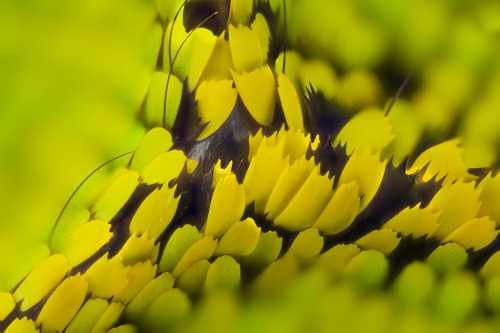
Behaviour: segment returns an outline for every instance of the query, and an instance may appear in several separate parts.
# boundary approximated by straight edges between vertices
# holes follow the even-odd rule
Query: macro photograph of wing
[[[388,333],[447,332],[500,333],[500,2],[496,0],[32,0],[0,0],[0,300],[0,331],[9,333],[54,332],[296,333],[307,332]]]

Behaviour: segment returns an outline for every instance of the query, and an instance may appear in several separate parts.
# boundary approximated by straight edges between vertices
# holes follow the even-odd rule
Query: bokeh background
[[[156,13],[153,2],[136,0],[114,1],[82,1],[37,0],[29,1],[1,0],[0,5],[0,209],[0,290],[8,289],[48,253],[48,238],[52,227],[65,201],[80,182],[94,169],[109,159],[133,149],[145,131],[135,117],[148,87],[149,68],[148,45],[161,38],[150,38],[151,28]],[[103,185],[111,168],[127,163],[125,159],[96,174],[75,198],[64,217],[71,218],[76,208],[88,204]]]
[[[135,147],[145,130],[138,119],[161,38],[161,29],[155,26],[156,4],[151,0],[96,1],[32,0],[28,1],[2,0],[0,4],[0,210],[0,290],[7,290],[49,252],[47,245],[51,229],[65,201],[83,178],[100,164]],[[384,107],[406,75],[413,71],[413,78],[394,111],[410,122],[407,130],[415,138],[425,137],[429,145],[452,136],[462,136],[469,168],[496,165],[499,159],[500,129],[500,3],[496,0],[414,0],[392,1],[352,0],[288,0],[288,38],[292,51],[288,58],[288,70],[300,80],[309,80],[335,105],[353,113],[367,107]],[[111,169],[126,162],[121,160],[95,175],[76,197],[64,217],[70,220],[82,205],[87,205],[103,186]],[[271,8],[278,13],[282,10],[282,1],[270,0]],[[308,77],[299,78],[303,65]]]

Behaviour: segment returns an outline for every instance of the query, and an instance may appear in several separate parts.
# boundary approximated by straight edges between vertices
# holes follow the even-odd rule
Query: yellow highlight
[[[159,244],[155,245],[155,239],[149,237],[148,232],[145,233],[139,236],[137,233],[133,233],[125,243],[120,251],[116,256],[121,261],[124,266],[130,266],[135,264],[139,262],[144,262],[148,261],[155,262],[158,256],[159,250]]]
[[[136,149],[130,164],[130,169],[142,173],[151,162],[157,158],[160,154],[169,150],[173,146],[172,138],[169,132],[161,127],[155,127],[146,133],[138,145]]]
[[[344,169],[339,180],[339,186],[342,184],[347,184],[355,180],[359,188],[360,204],[359,212],[363,211],[373,198],[378,190],[384,176],[386,164],[380,161],[380,150],[377,154],[373,155],[367,150],[363,153],[359,153],[355,151],[351,156]]]
[[[360,198],[358,195],[359,190],[356,181],[353,181],[349,183],[339,185],[326,207],[313,225],[316,228],[322,233],[326,235],[333,235],[341,232],[351,225],[357,215],[360,204]]]
[[[246,256],[253,252],[257,246],[260,236],[260,228],[257,226],[252,218],[248,218],[243,221],[240,221],[233,224],[222,237],[219,242],[214,254],[216,256],[229,255],[235,259]]]
[[[217,245],[217,240],[214,240],[212,236],[205,236],[205,237],[193,244],[184,254],[179,261],[175,267],[172,272],[172,276],[175,278],[179,277],[186,269],[194,263],[201,260],[208,259],[213,255]]]
[[[444,184],[454,181],[460,178],[471,180],[476,178],[467,172],[467,168],[462,157],[463,149],[458,147],[462,139],[453,139],[434,146],[423,152],[417,159],[407,173],[414,173],[428,165],[425,173],[423,179],[424,182],[428,181],[437,174],[436,180],[446,177],[444,180]]]
[[[436,231],[435,234],[438,239],[443,239],[465,222],[475,217],[479,209],[480,205],[479,198],[481,191],[480,189],[476,189],[474,182],[466,183],[461,180],[456,182],[446,184],[433,198],[429,205],[433,212],[442,212],[437,221],[440,225]]]
[[[266,217],[270,220],[274,220],[288,205],[293,198],[294,194],[298,193],[300,189],[313,171],[315,167],[313,160],[299,159],[291,165],[286,165],[283,171],[280,175],[268,199],[264,213],[269,213]]]
[[[218,130],[227,119],[234,108],[237,98],[237,92],[235,88],[233,88],[233,81],[232,80],[205,81],[200,84],[197,89],[195,94],[195,98],[197,101],[197,108],[200,119],[200,124],[204,124],[208,123],[196,140],[200,141],[208,137]]]
[[[457,243],[466,249],[473,249],[473,251],[477,251],[485,247],[495,240],[498,235],[499,231],[495,229],[495,222],[486,217],[475,218],[464,223],[448,235],[443,241],[444,242],[452,241]]]
[[[320,167],[317,165],[284,210],[278,215],[274,221],[274,225],[282,227],[290,231],[300,231],[305,229],[311,227],[318,218],[330,200],[333,194],[333,179],[329,179],[326,175],[324,177],[320,173]]]
[[[278,76],[278,92],[281,103],[287,124],[290,128],[298,130],[304,131],[303,117],[301,103],[298,95],[296,90],[291,81],[286,75],[280,73]]]
[[[259,38],[256,33],[246,26],[238,26],[237,28],[230,24],[228,28],[229,38],[229,43],[234,71],[238,73],[250,72],[264,64],[264,59],[262,53],[262,49]]]
[[[55,254],[45,259],[35,268],[28,275],[14,293],[14,298],[16,302],[23,300],[21,307],[21,311],[26,311],[41,300],[50,292],[55,288],[64,277],[70,268],[68,261],[64,255],[60,254]]]
[[[412,235],[412,238],[419,238],[425,235],[428,239],[433,235],[439,226],[438,219],[440,215],[440,212],[436,213],[427,207],[421,210],[418,206],[411,208],[407,207],[390,220],[384,225],[385,228],[389,228],[397,232],[401,232],[402,236],[405,237]]]
[[[401,239],[398,237],[396,232],[390,229],[384,228],[385,229],[375,230],[369,233],[356,241],[355,244],[359,246],[360,248],[368,250],[369,249],[376,250],[388,256],[398,245]]]
[[[153,161],[148,165],[142,174],[142,182],[148,184],[156,184],[154,183],[162,184],[166,183],[175,178],[177,178],[183,169],[186,162],[186,158],[183,152],[178,150],[173,150],[161,154]]]
[[[76,314],[80,308],[84,300],[87,293],[88,284],[85,279],[79,274],[75,276],[69,277],[61,283],[47,301],[40,313],[36,321],[37,326],[42,325],[44,331],[61,331],[66,327]]]
[[[231,71],[238,93],[249,112],[256,121],[263,126],[267,126],[271,124],[273,120],[276,103],[276,97],[277,93],[276,84],[273,72],[268,65],[264,65],[264,66],[256,68],[250,72],[244,72],[240,74],[232,70]]]
[[[347,155],[351,155],[354,151],[358,153],[362,153],[368,150],[372,155],[382,150],[389,145],[395,136],[392,133],[392,126],[388,117],[385,117],[383,112],[378,109],[370,108],[355,115],[344,127],[338,135],[333,144],[334,148],[340,143],[342,146],[346,145],[346,151]]]
[[[75,230],[62,250],[62,254],[66,256],[70,265],[74,267],[81,263],[95,253],[108,242],[112,235],[110,231],[110,224],[101,220],[93,220],[84,224]]]
[[[139,291],[144,288],[146,284],[150,282],[155,276],[157,271],[157,266],[152,264],[149,260],[145,262],[139,262],[129,268],[127,272],[128,283],[120,293],[113,298],[113,301],[119,302],[126,305],[130,302]]]
[[[273,137],[270,138],[264,137],[257,151],[250,164],[243,183],[245,191],[246,206],[255,200],[254,205],[256,212],[263,213],[270,194],[281,173],[288,164],[288,160],[283,158],[284,152],[284,140],[282,139],[276,144],[273,145]]]
[[[92,292],[93,296],[107,299],[120,293],[128,283],[128,279],[127,274],[128,270],[115,255],[113,259],[108,259],[106,254],[95,262],[87,271],[84,275],[85,278],[88,282],[89,286],[89,291]]]
[[[169,225],[177,210],[178,204],[180,197],[175,198],[175,193],[176,187],[171,188],[166,184],[164,184],[161,189],[154,190],[141,204],[133,217],[129,227],[130,232],[139,235],[147,233],[155,242],[161,234]]]
[[[234,222],[239,221],[243,214],[245,206],[245,192],[243,186],[238,184],[236,177],[234,174],[221,179],[215,188],[209,210],[206,224],[204,230],[204,235],[212,235],[216,238],[220,238]]]
[[[131,170],[127,170],[118,177],[115,181],[97,200],[92,209],[95,218],[107,221],[110,221],[124,205],[132,195],[139,183],[139,173]]]

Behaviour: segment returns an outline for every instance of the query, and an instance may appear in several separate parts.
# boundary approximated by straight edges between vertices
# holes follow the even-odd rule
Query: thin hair
[[[168,90],[170,79],[173,73],[173,67],[178,56],[182,48],[191,35],[199,28],[214,16],[218,14],[218,12],[214,12],[197,25],[194,29],[190,31],[179,47],[173,59],[170,64],[169,74],[168,74],[165,92],[164,98],[163,117],[163,128],[167,130],[166,117],[166,109]],[[169,56],[170,54],[170,48],[171,40],[175,22],[176,15],[172,24],[170,35],[169,48]],[[184,4],[188,1],[186,0],[181,7],[177,13],[177,15]]]
[[[177,19],[178,16],[182,9],[186,4],[188,1],[189,0],[185,0],[181,6],[179,8],[174,17],[172,25],[172,28],[170,32],[168,48],[169,63],[170,69],[172,66],[172,62],[171,47],[173,32],[173,28]]]
[[[283,60],[283,64],[282,73],[285,74],[286,63],[287,43],[287,26],[286,7],[286,0],[283,0],[283,13],[284,17],[283,32],[283,55],[284,53]]]
[[[56,220],[56,221],[52,229],[50,237],[52,238],[56,228],[62,217],[69,204],[73,198],[79,190],[86,182],[86,181],[98,171],[105,166],[114,161],[120,158],[131,154],[135,152],[134,151],[130,151],[130,152],[125,153],[111,159],[101,165],[92,171],[78,186],[73,192],[69,198],[64,205]]]
[[[413,72],[410,72],[406,77],[402,84],[400,86],[396,94],[392,100],[384,116],[387,117],[393,106],[395,102],[399,97],[402,92],[410,80],[413,74]]]

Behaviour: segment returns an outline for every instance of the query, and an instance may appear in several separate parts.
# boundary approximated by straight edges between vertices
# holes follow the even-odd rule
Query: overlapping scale
[[[386,255],[389,255],[399,245],[400,239],[395,231],[386,228],[378,230],[375,230],[362,237],[354,243],[363,249],[371,249],[376,250]]]
[[[430,148],[421,154],[414,163],[408,172],[413,173],[426,167],[423,178],[424,182],[429,180],[436,175],[438,180],[445,177],[444,183],[452,182],[461,178],[472,180],[475,178],[468,173],[468,169],[464,162],[462,155],[463,149],[459,148],[460,139],[453,139]]]
[[[260,124],[266,126],[270,125],[273,119],[277,96],[275,79],[272,71],[268,65],[255,68],[252,71],[239,73],[235,71],[231,70],[231,73],[239,95],[248,111],[255,120]]]
[[[173,68],[173,74],[179,78],[182,83],[187,79],[188,90],[194,91],[205,68],[210,58],[216,42],[217,38],[212,32],[207,29],[201,28],[193,32],[190,38],[186,40],[184,46],[180,49],[179,54]],[[183,11],[180,12],[172,33],[172,39],[170,41],[170,36],[172,28],[173,21],[170,22],[165,33],[163,61],[163,71],[167,73],[170,71],[170,59],[173,60],[177,52],[189,33],[185,31],[183,20]],[[171,54],[169,57],[169,40],[171,43]]]
[[[70,268],[68,260],[64,255],[56,254],[47,258],[31,271],[18,287],[13,295],[16,302],[22,301],[21,306],[21,311],[26,311],[40,301],[58,286],[58,285],[68,272]]]
[[[75,231],[68,240],[68,242],[62,250],[62,254],[66,257],[69,263],[73,268],[87,259],[105,245],[110,239],[112,235],[110,231],[111,224],[101,220],[93,220],[86,223],[77,229]]]
[[[256,225],[252,218],[248,218],[242,221],[235,222],[225,233],[220,239],[214,254],[215,256],[228,255],[234,258],[240,258],[249,255],[256,249],[260,236],[260,228],[256,226]]]
[[[290,79],[284,74],[279,73],[277,81],[278,87],[278,94],[283,110],[288,127],[296,129],[302,131],[304,130],[303,120],[302,109],[299,97]]]
[[[219,80],[203,81],[198,87],[196,91],[195,98],[198,103],[198,112],[201,124],[207,124],[200,135],[198,136],[197,140],[203,140],[219,129],[229,116],[236,102],[238,96],[237,91],[233,86],[233,81],[232,80]]]
[[[172,271],[172,275],[175,279],[179,276],[194,263],[200,260],[209,259],[213,255],[215,250],[217,246],[217,240],[211,236],[206,236],[193,244],[187,250],[181,257],[178,262],[175,266]]]
[[[389,145],[394,138],[394,134],[391,133],[392,129],[390,118],[384,116],[382,111],[374,109],[368,109],[356,114],[345,126],[338,135],[333,144],[334,147],[341,143],[342,146],[346,145],[346,151],[349,156],[354,151],[359,154],[364,153],[367,149],[372,155],[382,150]],[[372,130],[376,127],[376,131]]]
[[[166,184],[160,189],[156,189],[144,200],[135,213],[129,225],[129,229],[132,234],[141,235],[147,233],[149,237],[156,241],[161,234],[168,226],[171,222],[178,207],[179,197],[175,198],[175,187],[171,188]],[[162,209],[158,209],[158,207],[162,207]]]
[[[115,181],[98,199],[92,207],[92,213],[96,218],[107,221],[112,219],[130,198],[138,185],[141,177],[137,171],[129,170],[124,170]]]
[[[245,193],[242,186],[237,181],[235,175],[230,175],[220,180],[215,187],[205,227],[204,234],[207,235],[212,235],[216,238],[221,237],[233,223],[239,220],[243,214],[245,206]]]
[[[43,323],[43,331],[61,331],[67,326],[77,313],[84,301],[89,286],[85,278],[78,274],[67,278],[59,285],[48,299],[39,314],[36,321],[37,327]]]
[[[172,271],[186,251],[194,244],[198,241],[202,239],[203,235],[199,233],[196,227],[190,225],[186,225],[174,231],[163,251],[162,257],[160,262],[159,271],[162,272]]]
[[[85,273],[83,277],[88,283],[88,288],[93,296],[106,299],[118,294],[124,289],[128,282],[128,269],[121,263],[120,259],[116,257],[109,259],[104,255],[93,264]]]

